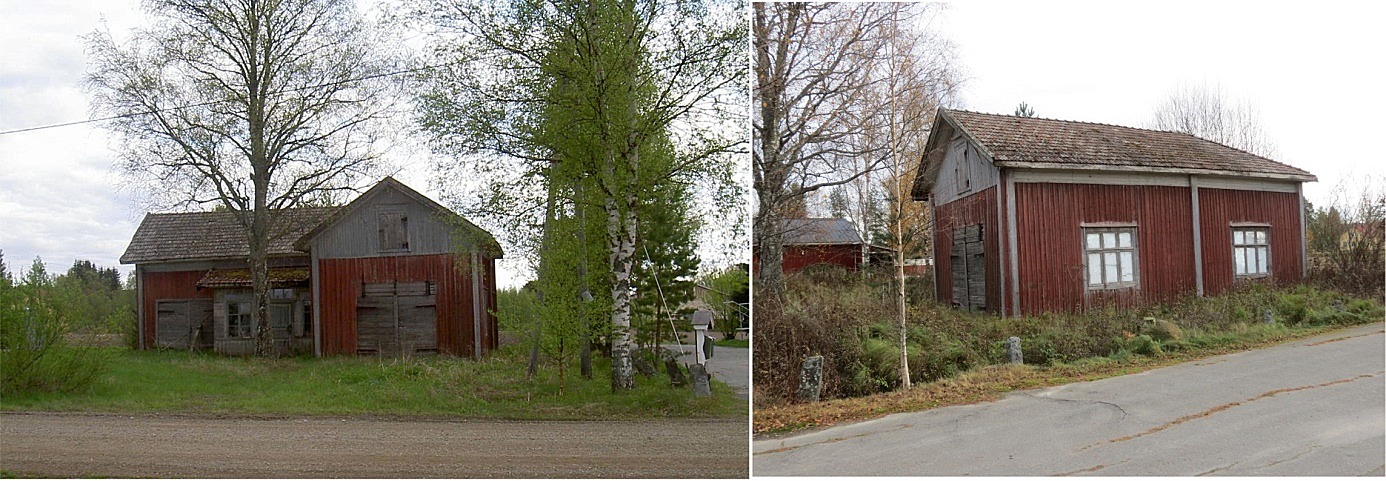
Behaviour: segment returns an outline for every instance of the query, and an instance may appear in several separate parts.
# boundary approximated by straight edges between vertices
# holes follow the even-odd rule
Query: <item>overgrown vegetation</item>
[[[1348,195],[1346,185],[1338,185],[1328,206],[1316,208],[1306,203],[1307,241],[1310,268],[1308,274],[1310,282],[1366,297],[1381,299],[1386,295],[1386,193],[1368,178],[1368,183],[1358,195]]]
[[[71,392],[86,388],[103,372],[106,355],[88,346],[95,344],[131,343],[135,341],[134,299],[132,289],[122,289],[118,273],[114,268],[100,269],[88,261],[79,260],[63,275],[51,276],[40,259],[36,259],[28,270],[15,279],[0,255],[0,392],[7,396],[25,392]]]
[[[545,369],[530,382],[515,382],[525,376],[526,348],[511,343],[479,361],[445,356],[411,358],[303,357],[274,359],[229,357],[212,353],[173,351],[133,351],[115,348],[101,348],[107,370],[88,388],[74,392],[29,392],[3,396],[0,405],[5,410],[185,413],[251,415],[329,415],[434,416],[505,419],[630,419],[664,417],[710,417],[745,416],[747,405],[728,388],[714,381],[713,397],[697,399],[689,388],[674,388],[662,375],[641,383],[636,389],[612,394],[609,378],[587,380],[571,375],[560,392],[557,373]],[[604,359],[598,361],[598,368],[609,367]]]
[[[1053,366],[1098,358],[1121,359],[1219,348],[1294,334],[1288,330],[1379,321],[1383,318],[1382,303],[1311,285],[1282,288],[1253,283],[1219,297],[1191,298],[1178,303],[1127,310],[1110,309],[1079,314],[1056,313],[1010,318],[954,310],[925,298],[911,299],[907,348],[910,371],[920,383],[952,378],[960,373],[1006,363],[1005,338],[1020,336],[1027,366]],[[833,269],[813,269],[789,277],[784,304],[758,303],[755,348],[757,417],[761,409],[794,403],[803,358],[815,354],[824,356],[823,399],[850,398],[894,390],[898,382],[899,347],[891,317],[894,291],[888,273],[868,271],[856,273]],[[1267,309],[1276,320],[1272,326],[1263,321]]]

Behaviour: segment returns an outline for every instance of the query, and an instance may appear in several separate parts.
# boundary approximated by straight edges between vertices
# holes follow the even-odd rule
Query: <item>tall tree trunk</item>
[[[612,298],[613,302],[612,323],[612,385],[614,391],[635,389],[634,374],[631,356],[631,279],[633,268],[638,221],[636,214],[639,161],[638,146],[633,142],[628,142],[626,152],[620,159],[622,168],[629,169],[629,177],[623,181],[616,180],[617,153],[611,151],[607,153],[606,178],[616,183],[624,183],[621,194],[608,196],[606,202],[610,269],[613,275]]]
[[[579,220],[579,228],[578,232],[582,258],[579,264],[580,292],[581,301],[584,305],[581,320],[580,373],[586,379],[593,379],[593,373],[591,351],[591,333],[592,327],[588,314],[592,299],[588,282],[588,270],[587,239],[586,232],[588,227],[585,205],[588,199],[580,178],[577,182],[579,202],[576,202],[577,216]]]
[[[541,242],[540,265],[538,270],[541,277],[548,275],[547,269],[549,262],[552,236],[551,232],[555,227],[557,186],[549,185],[545,208],[545,222]],[[532,335],[532,340],[528,358],[528,365],[526,373],[527,379],[533,379],[537,372],[540,357],[541,331],[542,322],[536,319]],[[539,282],[538,300],[542,304],[547,298],[543,283]]]

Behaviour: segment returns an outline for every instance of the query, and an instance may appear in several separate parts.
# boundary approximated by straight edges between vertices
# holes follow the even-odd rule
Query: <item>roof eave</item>
[[[1236,177],[1244,177],[1288,181],[1299,182],[1317,182],[1317,177],[1311,174],[1294,174],[1259,172],[1253,172],[1207,169],[1198,169],[1171,167],[1139,166],[1110,165],[1014,161],[1002,161],[998,160],[993,163],[999,167],[1008,168],[1042,170],[1070,170],[1167,173],[1199,175],[1210,175]]]

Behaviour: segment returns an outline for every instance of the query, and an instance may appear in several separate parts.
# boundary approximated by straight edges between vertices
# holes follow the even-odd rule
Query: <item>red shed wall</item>
[[[144,327],[144,346],[154,346],[156,330],[155,322],[156,318],[156,300],[213,298],[214,294],[212,289],[198,289],[195,284],[206,274],[206,270],[194,271],[150,272],[142,271],[140,275],[142,280],[143,294],[143,317],[141,321]]]
[[[785,273],[795,272],[816,264],[828,264],[840,266],[850,269],[857,269],[862,253],[860,244],[851,244],[847,245],[785,245],[782,265]]]
[[[934,208],[934,237],[936,284],[936,291],[939,301],[947,304],[951,303],[952,295],[951,260],[952,230],[976,224],[982,224],[985,263],[986,303],[988,312],[999,312],[1001,304],[1000,287],[1000,257],[999,240],[1002,233],[997,224],[997,187],[994,186],[968,196]]]
[[[1020,307],[1023,314],[1050,311],[1076,311],[1108,303],[1128,305],[1169,300],[1194,293],[1196,289],[1193,255],[1192,218],[1190,191],[1184,187],[1033,183],[1017,183],[1015,187],[1016,201]],[[1140,284],[1137,289],[1088,293],[1085,284],[1082,248],[1082,223],[1128,222],[1137,224],[1137,249]]]
[[[356,307],[363,283],[398,281],[403,282],[433,281],[437,283],[437,331],[439,351],[464,356],[473,356],[473,303],[471,269],[466,258],[457,262],[451,254],[337,259],[319,259],[320,312],[323,354],[354,354],[356,350]],[[483,332],[495,330],[494,316],[483,317]]]
[[[1270,261],[1272,278],[1278,283],[1299,282],[1304,276],[1301,261],[1303,235],[1301,231],[1301,213],[1298,193],[1285,193],[1199,188],[1200,218],[1203,251],[1205,295],[1216,295],[1225,292],[1234,285],[1231,230],[1231,224],[1238,222],[1264,223],[1270,225]]]

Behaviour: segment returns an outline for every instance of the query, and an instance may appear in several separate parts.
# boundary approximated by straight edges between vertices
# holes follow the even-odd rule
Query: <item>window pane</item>
[[[1129,232],[1120,232],[1118,235],[1118,247],[1123,248],[1132,248],[1132,234]]]
[[[1268,272],[1268,248],[1264,247],[1256,248],[1257,260],[1257,264],[1258,268],[1257,272],[1263,274]]]
[[[1256,232],[1256,243],[1262,245],[1266,244],[1268,241],[1268,234],[1265,230],[1261,230]]]
[[[1245,232],[1241,230],[1234,230],[1233,235],[1233,241],[1234,245],[1240,245],[1245,244]]]
[[[1254,248],[1246,248],[1243,250],[1244,258],[1243,262],[1245,267],[1245,273],[1249,274],[1253,274],[1256,272],[1255,263],[1256,256],[1255,258]]]
[[[1103,253],[1104,269],[1104,279],[1108,282],[1116,282],[1118,278],[1118,261],[1116,253]]]
[[[1120,252],[1121,272],[1121,282],[1134,282],[1134,277],[1135,267],[1132,252]]]
[[[1102,285],[1101,270],[1101,260],[1099,254],[1090,254],[1087,256],[1088,272],[1088,284],[1093,285]]]
[[[1235,265],[1234,270],[1235,274],[1240,275],[1246,274],[1245,257],[1245,248],[1234,248],[1234,252],[1233,256]]]
[[[1111,232],[1105,232],[1102,234],[1103,238],[1103,248],[1112,248],[1116,246],[1116,234]]]
[[[1088,233],[1086,236],[1086,246],[1088,250],[1093,250],[1100,249],[1100,238],[1099,234],[1095,233]]]

